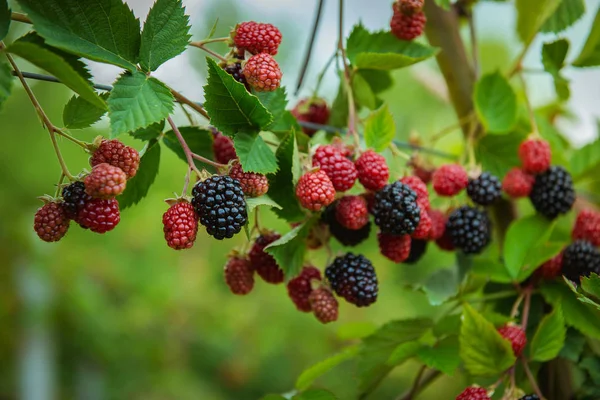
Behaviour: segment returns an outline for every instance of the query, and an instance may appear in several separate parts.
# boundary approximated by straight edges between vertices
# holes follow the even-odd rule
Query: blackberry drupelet
[[[86,202],[90,201],[92,197],[86,193],[85,185],[83,181],[76,181],[67,186],[63,188],[62,192],[62,196],[64,201],[63,206],[66,214],[68,218],[72,219],[76,219],[78,212],[82,209]]]
[[[519,400],[540,400],[540,398],[535,394],[529,394],[531,395],[526,395],[520,398]]]
[[[248,90],[249,86],[244,75],[243,76],[241,64],[242,63],[238,62],[236,63],[227,65],[224,69],[227,73],[231,75],[236,81],[245,85]]]
[[[403,262],[409,264],[413,264],[417,262],[422,258],[426,251],[428,242],[426,240],[412,239],[411,242],[410,252],[408,258]]]
[[[195,185],[192,191],[193,198],[192,203],[196,212],[200,219],[200,223],[205,226],[208,233],[212,236],[219,240],[226,238],[230,238],[239,233],[247,221],[247,214],[246,203],[242,189],[238,181],[228,176],[213,176],[204,181],[199,182]]]
[[[378,290],[378,285],[376,273],[370,261],[362,255],[355,255],[352,253],[347,253],[346,255],[337,257],[325,270],[325,275],[337,295],[343,297],[349,302],[359,307],[369,306],[377,300]]]
[[[420,209],[417,203],[417,196],[415,192],[406,185],[398,181],[391,184],[387,185],[380,191],[376,193],[373,211],[375,218],[375,224],[380,227],[382,232],[397,235],[401,235],[413,233],[419,224],[420,220]]]
[[[469,180],[467,187],[467,193],[471,200],[477,204],[484,206],[487,206],[492,204],[501,197],[501,192],[502,186],[500,180],[495,176],[487,172],[483,172],[478,178]]]
[[[575,200],[575,192],[571,175],[563,167],[557,166],[552,166],[546,171],[535,177],[535,181],[529,197],[535,209],[541,214],[550,219],[555,219],[558,215],[566,213],[570,210]]]
[[[370,221],[363,227],[357,230],[350,230],[341,225],[336,219],[335,212],[337,202],[334,202],[325,209],[321,216],[322,221],[328,225],[330,234],[339,242],[344,246],[349,247],[354,247],[366,240],[369,236],[371,231],[371,223]]]
[[[462,206],[451,213],[446,225],[446,231],[449,235],[454,247],[461,249],[466,254],[478,254],[488,245],[491,239],[491,222],[486,212],[469,206]]]
[[[582,240],[577,240],[566,247],[563,253],[562,270],[562,274],[570,280],[578,283],[582,276],[588,276],[594,272],[600,274],[600,251],[589,242]]]

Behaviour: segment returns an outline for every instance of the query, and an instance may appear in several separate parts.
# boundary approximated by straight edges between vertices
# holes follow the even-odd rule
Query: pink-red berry
[[[336,220],[344,227],[351,230],[358,230],[364,227],[369,221],[369,214],[366,200],[361,196],[345,196],[340,199],[336,205]]]
[[[422,10],[424,5],[424,0],[398,0],[397,2],[402,13],[409,15],[418,12]]]
[[[259,53],[249,58],[243,68],[243,73],[248,84],[255,90],[259,92],[267,92],[276,90],[281,84],[282,73],[278,64],[271,55],[264,53]]]
[[[115,228],[120,221],[120,213],[118,201],[114,199],[93,199],[88,201],[78,213],[76,222],[85,228],[88,228],[92,231],[98,233],[104,233],[110,231]]]
[[[328,122],[330,114],[330,110],[325,100],[321,98],[306,98],[308,99],[303,99],[293,108],[291,112],[298,121],[303,122],[307,122],[322,125],[324,125]],[[312,137],[317,130],[309,127],[302,127],[302,129],[307,135]]]
[[[113,166],[107,163],[102,163],[93,167],[91,173],[86,177],[84,181],[86,192],[89,195],[95,198],[108,199],[116,197],[125,190],[127,179],[127,174],[118,167]]]
[[[430,208],[429,193],[426,185],[419,177],[415,176],[405,176],[399,180],[410,188],[416,193],[417,197],[417,203],[421,209],[429,210]]]
[[[528,197],[531,192],[535,180],[534,176],[529,174],[522,169],[514,167],[505,176],[502,182],[502,190],[512,198]]]
[[[329,177],[336,191],[343,192],[352,188],[357,178],[358,174],[354,163],[342,154],[339,147],[332,145],[318,146],[312,159],[313,166],[318,167]]]
[[[70,223],[70,221],[66,214],[62,203],[54,202],[49,202],[37,210],[34,219],[34,229],[40,239],[46,242],[55,242],[60,240],[67,233]]]
[[[316,318],[323,324],[336,321],[338,317],[338,310],[339,306],[337,301],[331,292],[331,291],[323,287],[313,290],[309,296],[309,302]]]
[[[198,218],[192,205],[186,201],[180,201],[170,206],[163,216],[162,220],[164,236],[168,246],[176,250],[188,249],[192,247],[196,238],[198,227]]]
[[[271,24],[252,22],[244,22],[237,25],[233,39],[235,46],[242,51],[247,51],[253,54],[263,53],[267,53],[271,55],[276,55],[278,51],[278,48],[282,40],[282,35],[278,28],[277,28]]]
[[[393,15],[390,24],[391,31],[398,39],[408,41],[412,40],[418,37],[423,33],[426,22],[426,15],[421,11],[417,11],[411,14],[407,14],[403,13],[399,4],[394,2],[393,9]]]
[[[556,278],[561,275],[562,268],[563,262],[563,252],[559,253],[559,254],[543,263],[536,271],[537,276],[547,280],[551,280]]]
[[[233,294],[240,295],[245,295],[251,292],[254,286],[254,271],[251,266],[249,260],[240,256],[233,256],[228,261],[224,269],[224,278],[227,285]]]
[[[455,196],[468,186],[468,176],[463,167],[457,164],[447,164],[438,168],[434,173],[432,179],[433,183],[433,187],[437,194],[441,196]]]
[[[309,172],[301,176],[296,187],[296,195],[302,207],[312,211],[318,211],[330,204],[335,200],[335,189],[331,181],[324,171],[319,170],[314,172]]]
[[[279,239],[282,236],[274,232],[268,232],[260,235],[255,241],[249,253],[250,263],[252,267],[264,281],[274,284],[282,283],[284,280],[284,274],[273,257],[264,251],[265,247]]]
[[[487,394],[486,389],[478,387],[468,387],[460,394],[456,398],[456,400],[492,400]]]
[[[229,172],[229,176],[239,181],[244,194],[249,197],[258,197],[267,193],[269,188],[269,183],[267,177],[262,174],[250,172],[244,172],[240,163],[235,162]]]
[[[431,228],[429,234],[429,240],[437,240],[443,237],[446,227],[447,218],[446,214],[441,211],[433,209],[431,209],[427,212],[431,221]]]
[[[389,177],[389,169],[384,157],[376,153],[372,150],[367,150],[356,160],[355,165],[358,172],[358,178],[361,184],[368,190],[377,191],[382,189],[387,184]]]
[[[524,331],[521,327],[513,325],[507,325],[498,329],[498,331],[502,337],[510,342],[515,356],[518,357],[521,355],[526,345],[527,341],[526,335]]]
[[[134,148],[125,145],[117,139],[111,140],[103,140],[99,146],[92,155],[90,159],[90,165],[93,167],[99,164],[106,163],[119,168],[127,175],[127,180],[135,176],[139,167],[140,159],[139,153]]]
[[[551,162],[551,150],[549,144],[545,140],[537,139],[527,139],[520,144],[518,152],[524,170],[529,173],[534,174],[539,174],[544,172],[549,169]]]
[[[398,236],[379,232],[378,235],[378,243],[381,254],[393,262],[400,263],[404,261],[409,257],[411,245],[411,239],[410,235],[402,235]]]
[[[320,270],[312,266],[308,266],[303,268],[300,274],[288,282],[287,287],[288,294],[298,310],[304,312],[310,312],[312,309],[309,301],[309,297],[313,290],[311,280],[321,281],[322,278]]]
[[[446,251],[454,251],[455,247],[451,237],[448,231],[449,230],[444,229],[444,232],[440,238],[436,239],[436,243],[439,248]]]
[[[213,150],[216,161],[220,163],[225,164],[230,163],[228,162],[237,158],[237,157],[233,141],[228,137],[219,132],[214,136],[213,146]]]
[[[420,220],[418,225],[414,232],[411,234],[411,238],[424,240],[429,238],[431,234],[432,222],[429,214],[427,210],[420,206]]]
[[[577,216],[572,233],[572,238],[575,240],[585,240],[591,243],[596,247],[600,247],[600,212],[592,210],[583,210]]]

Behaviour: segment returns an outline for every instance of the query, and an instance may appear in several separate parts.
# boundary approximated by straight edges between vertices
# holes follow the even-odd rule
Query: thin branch
[[[521,326],[524,331],[525,329],[526,331],[528,322],[530,311],[532,292],[528,289],[525,294],[525,298],[524,303],[523,312],[521,320]]]
[[[328,60],[323,68],[323,69],[318,76],[316,86],[315,85],[313,96],[317,96],[319,90],[324,77],[329,68],[333,63],[333,61],[337,58],[338,54],[338,50],[336,50]]]
[[[212,166],[216,168],[224,168],[228,166],[226,164],[222,164],[211,160],[195,153],[191,153],[192,157],[193,158],[200,161],[204,163]]]
[[[311,57],[314,44],[320,23],[322,14],[323,7],[325,0],[319,0],[315,13],[313,25],[310,37],[308,42],[303,64],[301,68],[296,87],[295,94],[297,96],[302,86],[304,79]]]
[[[199,176],[202,175],[198,169],[195,165],[192,154],[193,154],[182,135],[177,126],[173,121],[170,115],[167,119],[183,150],[189,167],[191,169]]]
[[[228,60],[219,54],[209,49],[201,42],[190,42],[189,45],[200,49],[213,56],[221,61],[225,62]]]
[[[479,58],[479,53],[478,44],[475,26],[474,16],[474,12],[473,7],[469,13],[468,18],[470,38],[473,68],[476,80],[479,75],[480,71]]]
[[[344,46],[343,22],[344,16],[344,0],[339,0],[339,18],[338,47],[340,51],[344,69],[344,79],[345,81],[348,99],[348,107],[349,111],[348,118],[348,134],[353,136],[357,146],[358,147],[360,143],[357,130],[357,124],[356,107],[352,88],[351,73],[348,63],[346,53]]]
[[[22,76],[28,79],[32,79],[49,82],[58,83],[63,83],[58,79],[56,77],[23,71]],[[96,89],[106,91],[110,91],[114,88],[110,85],[98,84],[94,83],[93,86]],[[17,74],[14,70],[12,75],[17,76]]]
[[[178,102],[185,104],[189,106],[197,112],[199,113],[207,119],[210,120],[210,118],[208,114],[204,108],[203,109],[202,105],[189,99],[177,91],[169,87],[169,91],[170,90],[172,94]]]
[[[426,372],[427,366],[423,365],[419,370],[416,375],[414,379],[413,384],[409,392],[398,397],[397,400],[410,399],[412,399],[416,394],[419,389],[420,382],[424,373]]]
[[[474,111],[461,118],[455,123],[449,126],[444,128],[436,134],[432,135],[430,139],[431,143],[434,143],[441,138],[457,129],[461,129],[462,126],[466,124],[471,122],[476,117],[476,113]]]
[[[231,40],[231,38],[229,37],[222,37],[218,38],[215,38],[207,39],[195,42],[201,45],[209,44],[210,43],[223,42],[227,42]]]
[[[521,82],[523,89],[525,93],[525,101],[529,117],[533,135],[535,136],[539,136],[539,132],[536,120],[534,111],[529,98],[526,81],[522,73],[519,73],[518,76]]]
[[[543,400],[544,398],[542,393],[530,368],[526,359],[522,357],[522,364],[529,381],[534,391],[539,398]]]
[[[397,400],[413,400],[416,395],[417,395],[435,381],[439,377],[442,375],[440,371],[436,370],[429,370],[424,376],[421,380],[418,388],[413,392],[412,388],[406,393],[400,396]]]
[[[11,19],[15,21],[31,24],[32,24],[32,22],[30,18],[25,14],[16,12],[12,12],[11,15]]]

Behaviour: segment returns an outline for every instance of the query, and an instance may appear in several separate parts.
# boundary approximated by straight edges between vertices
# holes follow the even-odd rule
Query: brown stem
[[[426,388],[432,383],[439,377],[441,376],[441,372],[436,370],[430,370],[420,379],[420,383],[417,388],[413,391],[414,388],[412,388],[404,394],[398,397],[397,400],[411,400],[422,391]]]
[[[195,47],[196,47],[202,50],[223,62],[227,62],[226,58],[213,51],[209,49],[201,42],[190,42],[189,45]]]
[[[469,13],[468,18],[471,47],[472,62],[475,78],[476,78],[480,75],[479,54],[478,44],[475,26],[474,16],[473,9]]]
[[[521,326],[523,330],[526,330],[527,328],[528,321],[530,312],[531,302],[532,293],[531,289],[527,289],[525,295],[523,310],[521,321]]]
[[[193,160],[193,154],[182,135],[177,126],[173,121],[171,117],[168,117],[167,119],[183,150],[187,160],[189,168],[193,170],[199,177],[201,174],[197,168]]]
[[[32,22],[30,18],[25,14],[16,12],[12,12],[11,15],[11,19],[15,21],[31,24],[32,24]]]
[[[398,400],[408,399],[412,399],[416,394],[419,389],[419,386],[422,378],[427,368],[424,364],[419,370],[416,375],[414,379],[413,384],[410,390],[405,394],[400,395],[397,399]]]
[[[180,103],[186,104],[199,113],[207,119],[210,120],[210,118],[208,114],[204,108],[195,102],[189,99],[177,91],[171,88],[169,88],[169,89],[176,100]]]
[[[534,391],[538,397],[542,400],[544,400],[544,398],[540,389],[536,381],[535,377],[534,377],[526,359],[522,357],[522,364],[529,381]]]
[[[215,167],[216,168],[224,168],[228,166],[226,164],[222,164],[211,160],[195,153],[192,153],[192,158],[200,161],[207,164]]]

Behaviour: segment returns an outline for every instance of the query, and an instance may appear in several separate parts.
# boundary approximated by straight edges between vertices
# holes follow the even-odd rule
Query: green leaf
[[[571,26],[581,18],[585,12],[585,5],[584,0],[562,0],[554,12],[541,27],[540,31],[546,33],[552,32],[553,33],[559,33]]]
[[[264,127],[264,130],[272,130],[276,126],[281,125],[282,121],[285,117],[287,104],[288,104],[286,89],[281,87],[276,90],[271,92],[256,92],[255,95],[263,106],[270,112],[273,118],[273,122],[267,126]]]
[[[536,214],[531,216],[525,217],[511,223],[507,232],[504,247],[504,261],[509,274],[514,280],[518,277],[521,270],[529,266],[528,259],[532,250],[545,244],[551,234],[554,224],[543,216]],[[537,264],[532,267],[537,267]]]
[[[412,41],[401,41],[388,31],[383,31],[372,33],[366,30],[362,24],[358,24],[354,28],[349,37],[347,43],[347,55],[354,67],[361,69],[368,69],[389,70],[401,68],[409,66],[434,56],[438,52],[437,48],[431,47]]]
[[[159,137],[163,131],[165,126],[165,119],[158,122],[148,126],[129,133],[133,137],[140,140],[144,141],[148,141]],[[171,133],[176,141],[176,139],[173,133]],[[195,153],[200,154],[199,152],[194,150]],[[189,139],[188,144],[189,146]],[[212,147],[212,140],[211,145]],[[212,151],[211,154],[212,157]]]
[[[570,160],[570,171],[574,178],[579,178],[589,173],[594,173],[600,163],[600,138],[599,138],[579,149],[575,150]]]
[[[562,68],[564,67],[564,63],[569,47],[569,41],[566,39],[559,39],[553,42],[544,44],[542,50],[542,61],[545,70],[554,76],[557,76]]]
[[[295,388],[300,391],[305,390],[311,386],[315,380],[340,364],[357,356],[359,349],[359,345],[355,345],[346,348],[339,353],[322,361],[303,371],[298,378],[295,385]]]
[[[579,361],[580,357],[583,352],[586,342],[586,338],[579,332],[572,328],[568,328],[566,336],[565,343],[558,356],[567,359],[575,363]]]
[[[575,328],[584,334],[588,336],[600,339],[600,311],[596,309],[591,305],[581,302],[565,284],[560,282],[546,282],[540,289],[544,299],[555,307],[561,306],[566,324]]]
[[[281,209],[282,207],[267,195],[256,197],[246,197],[246,201],[248,212],[252,212],[256,207],[263,205],[273,208]]]
[[[123,133],[132,132],[138,129],[143,128],[167,118],[173,110],[174,99],[170,91],[163,83],[156,79],[148,76],[141,72],[123,73],[115,83],[108,99],[109,113],[111,128],[111,137],[116,137]]]
[[[259,400],[287,400],[286,398],[280,395],[276,394],[269,394],[264,396]]]
[[[348,121],[348,99],[345,85],[341,80],[338,90],[337,94],[332,104],[330,117],[328,123],[332,126],[336,127],[343,128],[347,127]]]
[[[310,220],[299,225],[283,236],[279,239],[265,247],[265,251],[272,256],[288,278],[297,276],[301,270],[304,263],[304,258],[307,250],[306,243],[306,239],[312,228],[315,220]]]
[[[189,147],[191,151],[204,157],[209,159],[213,158],[213,134],[208,130],[193,126],[189,126],[187,127],[178,127],[179,131]],[[183,161],[187,164],[187,159],[183,150],[174,132],[172,130],[165,133],[163,140],[164,144],[170,149]],[[211,172],[214,172],[214,167],[204,164],[200,160],[195,160],[196,166],[201,169],[204,168]]]
[[[33,64],[45,70],[57,78],[64,84],[92,104],[101,108],[106,109],[106,103],[96,93],[91,84],[87,79],[90,76],[85,67],[85,64],[71,55],[69,55],[44,43],[43,39],[34,33],[29,33],[19,39],[8,47],[8,51],[21,57]]]
[[[128,6],[120,0],[95,0],[91,1],[71,0],[17,0],[32,21],[36,31],[51,45],[92,60],[116,65],[127,69],[135,72],[140,44],[140,23]]]
[[[238,82],[229,74],[219,67],[215,61],[207,57],[208,71],[208,83],[204,87],[206,101],[204,106],[211,118],[211,124],[223,133],[232,137],[239,132],[257,132],[265,129],[273,122],[273,117],[267,109],[262,105],[257,97],[249,93],[243,84]]]
[[[522,42],[529,45],[538,31],[549,17],[553,14],[562,0],[516,0],[517,15],[517,31]]]
[[[419,349],[417,353],[418,358],[429,367],[440,371],[447,375],[452,376],[460,364],[459,347],[458,337],[452,336],[444,339],[432,347],[424,346]]]
[[[522,282],[528,278],[533,272],[545,262],[551,259],[562,251],[567,243],[561,242],[546,242],[544,243],[540,243],[530,251],[526,258],[524,267],[520,271],[518,276],[516,279],[517,282]]]
[[[530,346],[530,358],[535,361],[539,361],[543,362],[551,360],[557,357],[564,345],[566,334],[566,328],[560,305],[554,309],[552,313],[545,316],[539,324]]]
[[[587,277],[583,277],[581,280],[581,287],[588,297],[593,297],[600,300],[600,277],[597,273],[593,273]]]
[[[5,63],[0,63],[0,110],[4,103],[9,97],[11,93],[14,80],[12,73],[12,68],[9,64]]]
[[[154,71],[162,64],[180,54],[185,50],[191,37],[189,33],[190,27],[189,22],[189,18],[185,13],[185,8],[182,4],[182,0],[156,0],[149,13],[145,22],[141,36],[141,44],[139,56],[140,66],[147,71]]]
[[[373,323],[369,322],[360,322],[350,322],[346,323],[338,328],[337,333],[337,337],[341,340],[361,339],[374,333],[378,329]]]
[[[393,140],[396,134],[396,126],[392,115],[387,105],[385,105],[374,111],[367,117],[365,122],[364,135],[365,141],[367,146],[374,149],[376,152],[380,152],[387,148]]]
[[[497,176],[504,176],[512,167],[520,165],[520,160],[518,156],[518,148],[525,135],[516,132],[504,135],[487,135],[477,141],[476,154],[476,158],[481,162],[484,169]]]
[[[427,279],[423,287],[423,290],[427,296],[430,304],[436,306],[440,305],[453,296],[458,293],[458,287],[459,283],[455,271],[446,269],[442,269],[435,272]]]
[[[587,39],[579,55],[572,64],[573,66],[580,67],[588,67],[600,65],[600,7],[597,12]]]
[[[484,75],[480,79],[476,84],[474,95],[475,108],[486,130],[492,133],[506,133],[514,127],[517,117],[517,107],[516,96],[507,79],[498,72]]]
[[[412,358],[416,356],[418,351],[423,347],[423,344],[417,340],[412,341],[404,342],[396,347],[390,355],[386,363],[387,366],[391,367],[400,365]]]
[[[443,337],[449,335],[458,335],[460,331],[461,325],[461,315],[457,314],[452,315],[448,315],[440,319],[436,324],[433,329],[433,333],[437,338]]]
[[[265,174],[275,173],[278,168],[276,156],[266,143],[264,141],[261,136],[244,133],[240,133],[235,137],[234,142],[235,150],[241,164],[243,171],[248,172],[253,172]]]
[[[122,210],[140,202],[148,193],[150,187],[154,182],[159,171],[160,155],[160,146],[157,140],[149,141],[141,152],[141,156],[139,168],[135,176],[127,181],[127,185],[125,191],[118,197],[119,205]]]
[[[295,195],[295,186],[300,176],[301,170],[298,147],[296,139],[296,135],[293,130],[281,143],[276,153],[276,157],[279,168],[278,172],[274,175],[269,175],[269,195],[274,201],[283,206],[282,210],[273,210],[277,215],[289,222],[297,222],[303,220],[305,215]]]
[[[8,5],[7,0],[0,0],[0,40],[4,40],[8,33],[11,21],[11,11]]]
[[[89,102],[80,96],[74,95],[66,105],[63,111],[63,122],[65,127],[71,129],[81,129],[89,127],[101,119],[101,118],[106,112],[106,108],[100,108]],[[100,96],[105,101],[108,97],[108,92]]]
[[[377,101],[374,93],[367,81],[359,74],[354,74],[352,77],[352,88],[355,99],[358,107],[365,107],[371,110],[375,109]]]
[[[337,400],[337,397],[330,392],[325,390],[319,389],[314,389],[295,395],[291,400]]]
[[[460,335],[460,356],[468,372],[477,376],[496,376],[501,374],[513,365],[516,360],[511,347],[511,344],[498,333],[495,327],[468,304],[464,304],[463,311],[463,320]]]
[[[368,84],[374,93],[378,94],[385,91],[393,86],[394,82],[391,76],[389,71],[382,70],[366,69],[356,70],[356,74],[361,76]]]

